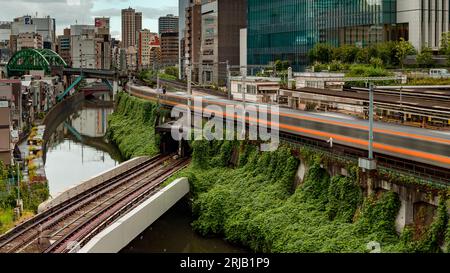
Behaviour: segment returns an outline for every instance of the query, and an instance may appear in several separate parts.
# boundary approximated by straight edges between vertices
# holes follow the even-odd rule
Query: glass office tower
[[[333,45],[350,44],[362,46],[387,40],[395,39],[396,34],[399,27],[396,23],[396,0],[248,0],[248,65],[265,65],[278,59],[283,60],[290,60],[293,66],[298,69],[307,63],[307,52],[317,43],[328,43]]]

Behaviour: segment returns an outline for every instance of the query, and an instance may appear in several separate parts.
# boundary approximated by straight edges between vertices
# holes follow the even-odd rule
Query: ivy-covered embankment
[[[194,221],[193,226],[196,231],[205,236],[223,236],[229,241],[246,246],[255,251],[264,252],[368,252],[368,243],[373,242],[380,242],[382,252],[440,252],[447,233],[447,245],[450,234],[445,202],[441,202],[435,220],[426,233],[417,240],[413,240],[412,229],[407,229],[399,236],[395,230],[395,220],[400,207],[400,202],[396,193],[388,192],[368,198],[364,198],[357,180],[357,172],[352,172],[349,177],[337,176],[331,178],[321,166],[324,160],[320,154],[313,154],[306,150],[301,152],[308,161],[309,170],[303,184],[297,189],[293,188],[299,161],[290,148],[282,147],[275,152],[269,153],[259,152],[256,146],[239,142],[214,142],[198,141],[193,143],[193,162],[189,169],[177,176],[188,176],[192,185]],[[230,160],[234,150],[239,150],[238,166],[230,167]]]
[[[308,172],[302,184],[297,188],[293,187],[299,164],[299,156],[289,147],[280,147],[275,153],[259,152],[256,146],[247,142],[214,141],[195,141],[191,143],[193,149],[192,162],[189,168],[173,177],[188,177],[191,184],[194,217],[193,228],[199,233],[205,236],[221,236],[234,243],[246,246],[254,251],[263,252],[368,252],[368,243],[373,242],[380,242],[382,252],[440,252],[442,246],[449,250],[450,230],[445,199],[440,204],[432,225],[418,239],[414,232],[414,228],[406,228],[401,235],[396,234],[395,221],[400,207],[400,201],[396,193],[388,192],[365,198],[359,186],[357,168],[348,168],[350,173],[348,177],[339,176],[331,177],[321,166],[327,159],[323,155],[303,149],[299,152],[308,167]],[[109,136],[116,144],[127,158],[140,155],[155,155],[158,151],[158,140],[155,134],[154,126],[158,110],[155,104],[122,94],[119,97],[116,113],[110,118]]]
[[[155,126],[158,115],[159,108],[155,103],[136,98],[122,92],[118,94],[116,104],[116,110],[109,118],[109,122],[107,134],[107,138],[117,146],[125,159],[129,159],[140,156],[153,156],[159,153],[159,141],[158,137],[155,133]]]

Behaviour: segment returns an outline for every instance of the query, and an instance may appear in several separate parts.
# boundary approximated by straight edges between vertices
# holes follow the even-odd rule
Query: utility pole
[[[187,92],[190,97],[192,94],[192,69],[191,64],[188,64],[186,70],[187,68]]]
[[[241,70],[242,76],[243,88],[242,92],[243,90],[243,102],[244,110],[245,112],[246,104],[246,99],[247,85],[246,80],[247,82],[247,78],[246,76],[247,72],[247,68],[243,68],[246,70]]]
[[[227,76],[227,87],[228,99],[231,100],[231,72],[230,67],[228,59],[226,62]]]
[[[369,91],[369,98],[370,102],[369,103],[369,159],[370,161],[374,160],[373,148],[374,136],[373,128],[374,126],[374,84],[370,82]]]

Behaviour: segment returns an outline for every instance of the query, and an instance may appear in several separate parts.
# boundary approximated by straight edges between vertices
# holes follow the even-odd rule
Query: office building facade
[[[136,11],[130,7],[130,8],[122,10],[122,44],[123,48],[127,48],[136,46],[137,33],[142,30],[142,13]]]
[[[214,1],[208,0],[202,0],[202,14],[200,59],[199,76],[199,81],[204,84],[217,84],[221,85],[225,84],[227,76],[226,67],[226,61],[231,65],[239,65],[240,47],[240,43],[239,38],[241,29],[246,27],[247,23],[247,0],[218,0]]]
[[[172,14],[169,14],[165,16],[159,18],[159,34],[166,33],[178,32],[179,30],[179,17]]]
[[[57,51],[59,55],[63,58],[66,63],[70,66],[72,65],[71,56],[71,30],[68,28],[66,28],[63,35],[58,36],[58,49]]]
[[[266,65],[278,59],[283,60],[289,60],[294,67],[301,67],[308,63],[307,56],[308,51],[317,43],[328,43],[336,46],[347,44],[363,47],[371,44],[403,38],[410,41],[418,49],[424,46],[429,46],[437,50],[442,33],[448,31],[449,19],[448,7],[450,0],[379,0],[375,1],[355,0],[321,0],[317,1],[297,0],[286,1],[280,0],[248,0],[248,65]]]
[[[186,8],[185,14],[185,18],[186,26],[185,24],[184,43],[184,55],[183,55],[185,63],[190,65],[194,64],[198,64],[200,61],[200,57],[202,26],[202,6],[200,0],[192,0],[190,6]],[[196,65],[192,67],[192,80],[198,83],[199,79],[198,75],[199,73],[199,67]],[[183,74],[185,77],[186,70],[184,66],[183,70]]]
[[[166,33],[162,33],[160,39],[161,37],[161,62],[162,66],[166,67],[169,66],[175,66],[178,64],[179,42],[178,37],[178,33],[176,32],[168,32]]]
[[[56,26],[55,19],[50,17],[40,18],[34,18],[30,16],[23,16],[14,19],[11,26],[11,35],[15,37],[10,40],[16,41],[19,35],[25,33],[35,33],[40,35],[42,42],[42,47],[47,49],[56,50]],[[13,45],[13,49],[17,50],[17,45]]]
[[[178,29],[179,35],[179,58],[178,62],[179,66],[179,77],[180,79],[184,78],[185,60],[184,61],[185,51],[185,38],[184,33],[185,35],[186,21],[186,10],[190,5],[193,0],[179,0],[178,2],[179,16],[178,25],[179,25]]]

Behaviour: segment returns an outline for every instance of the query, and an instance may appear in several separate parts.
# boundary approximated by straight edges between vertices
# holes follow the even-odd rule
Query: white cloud
[[[104,0],[12,0],[0,0],[0,21],[11,21],[15,18],[25,15],[34,15],[38,14],[39,17],[49,16],[56,19],[57,31],[60,34],[64,28],[76,23],[83,24],[94,24],[93,17],[100,16],[112,17],[111,21],[112,27],[112,35],[115,37],[120,37],[120,23],[121,9],[128,7],[125,0],[111,0],[107,3],[111,8],[100,9],[94,10],[95,3],[102,3],[101,7],[106,5]],[[142,12],[144,19],[153,20],[159,17],[170,13],[177,14],[177,7],[142,7],[136,6],[135,9]]]

